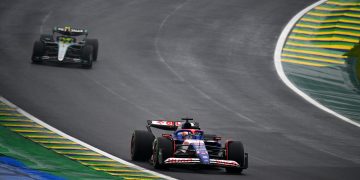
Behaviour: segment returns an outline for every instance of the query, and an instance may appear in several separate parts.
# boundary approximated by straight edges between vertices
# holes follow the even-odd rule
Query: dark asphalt
[[[190,115],[199,121],[203,129],[229,138],[242,140],[249,155],[250,167],[241,175],[229,175],[221,170],[208,170],[174,169],[160,172],[181,179],[287,179],[299,180],[306,179],[360,179],[360,129],[344,122],[316,108],[288,89],[277,76],[273,62],[273,55],[277,39],[286,23],[298,12],[315,1],[311,0],[257,0],[134,0],[112,1],[89,0],[79,1],[39,1],[1,0],[0,5],[0,94],[27,111],[51,125],[75,137],[118,157],[129,160],[129,143],[131,134],[134,129],[145,129],[145,119],[164,118],[177,118]],[[49,32],[53,26],[67,25],[88,28],[91,36],[98,38],[100,42],[99,57],[92,70],[88,70],[69,66],[35,65],[30,63],[33,42],[39,37],[40,31]],[[149,167],[145,162],[142,166]]]

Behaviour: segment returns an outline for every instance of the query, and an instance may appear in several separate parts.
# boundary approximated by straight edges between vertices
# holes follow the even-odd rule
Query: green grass
[[[355,75],[358,82],[360,82],[360,43],[356,44],[347,54],[346,52],[346,56],[354,58],[356,62],[354,64]]]

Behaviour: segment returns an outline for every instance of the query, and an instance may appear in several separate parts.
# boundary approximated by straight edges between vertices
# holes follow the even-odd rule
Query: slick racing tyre
[[[40,41],[35,41],[33,47],[32,59],[32,63],[41,63],[44,61],[41,59],[45,52],[45,48],[44,44]]]
[[[93,47],[93,61],[96,61],[97,60],[98,52],[98,40],[96,39],[86,39],[85,42],[85,44],[90,45]]]
[[[245,155],[243,145],[240,141],[231,141],[233,142],[229,142],[226,147],[227,153],[227,159],[236,161],[241,167],[243,167],[245,162]],[[241,168],[237,168],[229,167],[225,170],[229,173],[241,173],[243,169]]]
[[[91,69],[92,68],[93,54],[93,50],[92,46],[88,45],[85,45],[82,49],[81,57],[82,63],[82,67],[87,69]]]
[[[164,162],[166,159],[171,157],[173,153],[173,146],[172,141],[164,137],[160,137],[156,138],[153,144],[153,162],[152,162],[155,169],[162,169],[166,168],[166,164]]]
[[[132,134],[131,143],[131,159],[135,161],[145,161],[149,160],[152,154],[152,145],[155,138],[153,134],[147,131],[137,130]]]

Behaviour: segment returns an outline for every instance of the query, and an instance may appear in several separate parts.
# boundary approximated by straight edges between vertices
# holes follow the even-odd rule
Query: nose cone
[[[59,42],[58,47],[58,59],[59,61],[63,61],[64,59],[68,48],[71,44]]]
[[[199,152],[198,155],[199,158],[201,163],[204,164],[209,164],[210,163],[209,156],[207,152],[208,151],[203,151],[205,152]]]
[[[210,161],[208,152],[205,145],[203,141],[199,140],[195,141],[197,142],[192,143],[193,146],[196,152],[198,157],[199,157],[201,163],[204,164],[210,164]]]

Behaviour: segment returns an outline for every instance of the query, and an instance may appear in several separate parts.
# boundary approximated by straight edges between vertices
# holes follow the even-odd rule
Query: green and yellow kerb
[[[347,57],[345,54],[357,44],[359,43],[360,37],[360,0],[330,0],[311,10],[299,20],[289,35],[282,52],[282,62],[301,65],[319,67],[327,67],[345,65]]]
[[[95,179],[113,179],[145,179],[149,180],[164,179],[157,176],[143,171],[126,164],[121,163],[103,155],[58,134],[35,122],[24,115],[18,112],[16,108],[10,106],[1,101],[0,102],[0,128],[4,130],[8,130],[24,138],[28,141],[35,143],[38,147],[44,148],[55,154],[59,158],[64,158],[80,167],[86,167],[90,169],[89,172],[95,171],[98,172]],[[2,154],[7,154],[8,150],[0,148]],[[0,140],[0,146],[3,138],[9,138],[1,135]],[[61,165],[59,165],[59,171],[61,171]],[[83,179],[80,175],[77,179]]]

